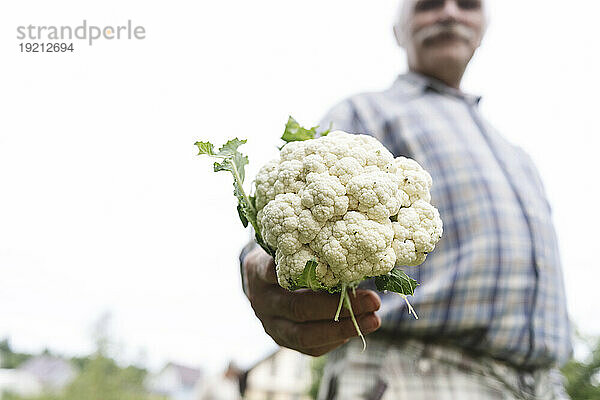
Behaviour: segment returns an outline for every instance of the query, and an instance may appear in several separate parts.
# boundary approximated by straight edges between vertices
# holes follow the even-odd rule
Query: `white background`
[[[404,55],[395,45],[391,32],[396,0],[211,1],[3,1],[0,10],[0,338],[9,337],[17,351],[38,351],[46,347],[72,356],[92,351],[91,327],[104,311],[113,313],[112,335],[121,343],[120,359],[147,363],[154,368],[170,360],[218,370],[231,358],[246,365],[274,348],[241,292],[236,256],[247,237],[236,214],[229,175],[211,173],[211,161],[195,156],[194,140],[209,139],[219,143],[233,136],[249,139],[245,149],[250,158],[249,177],[276,152],[275,147],[289,113],[305,125],[315,124],[330,106],[351,93],[385,89],[405,67]],[[482,111],[510,140],[528,150],[540,169],[552,205],[562,253],[570,313],[581,331],[600,334],[597,248],[599,148],[598,94],[600,65],[598,3],[591,0],[490,0],[491,22],[485,42],[465,75],[464,90],[483,95]],[[127,19],[146,28],[146,40],[97,41],[91,46],[76,40],[73,54],[20,54],[15,30],[18,25],[80,25],[84,19],[98,26],[127,24]]]

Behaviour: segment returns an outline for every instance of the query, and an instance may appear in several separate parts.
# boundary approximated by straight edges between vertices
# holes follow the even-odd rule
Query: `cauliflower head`
[[[256,219],[264,240],[275,252],[278,281],[281,286],[289,289],[295,286],[307,262],[313,259],[316,263],[316,276],[322,286],[328,288],[352,286],[366,278],[387,274],[396,266],[421,264],[442,236],[442,223],[438,210],[430,204],[431,176],[414,160],[403,157],[396,158],[376,139],[367,135],[350,134],[342,131],[334,131],[320,138],[289,142],[281,149],[279,159],[272,160],[261,168],[255,180]]]

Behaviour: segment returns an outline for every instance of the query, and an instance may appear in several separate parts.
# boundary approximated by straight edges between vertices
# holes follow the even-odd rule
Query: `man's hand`
[[[350,317],[348,311],[344,309],[338,322],[333,321],[339,300],[339,296],[307,289],[302,289],[291,292],[279,286],[276,275],[274,259],[258,246],[244,257],[243,265],[244,281],[246,285],[245,291],[257,316],[261,321],[266,332],[281,346],[293,349],[312,356],[319,356],[328,352],[348,341],[350,337],[358,336]],[[374,312],[378,310],[381,304],[379,297],[373,290],[356,290],[356,296],[350,295],[353,310],[363,334],[367,334],[379,328],[381,320]]]

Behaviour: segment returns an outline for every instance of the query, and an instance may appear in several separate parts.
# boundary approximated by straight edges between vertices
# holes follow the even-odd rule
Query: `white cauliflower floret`
[[[355,158],[351,157],[343,157],[334,164],[329,170],[330,175],[338,177],[341,184],[346,185],[353,177],[362,174],[363,168],[359,160]]]
[[[353,177],[349,182],[347,188],[350,209],[359,211],[368,215],[371,219],[379,221],[389,220],[390,217],[398,213],[403,200],[403,196],[399,194],[399,179],[396,175],[384,172],[378,169],[364,169],[368,172]]]
[[[277,195],[275,199],[271,201],[261,210],[257,214],[257,219],[263,233],[263,237],[268,245],[287,255],[292,254],[298,251],[302,245],[299,239],[299,233],[298,229],[299,223],[299,216],[302,210],[299,196],[293,193]]]
[[[432,184],[432,179],[429,173],[425,170],[415,161],[411,159],[403,157],[397,157],[394,162],[397,171],[396,173],[400,179],[400,187],[409,197],[408,202],[404,203],[403,206],[407,206],[420,199],[424,200],[428,202],[431,200],[430,191]]]
[[[315,219],[312,212],[308,209],[303,209],[299,215],[299,224],[298,229],[299,235],[299,239],[303,244],[307,244],[311,242],[317,235],[320,231],[323,226],[323,224]]]
[[[401,265],[419,265],[424,261],[427,254],[432,251],[442,235],[442,225],[438,210],[423,200],[418,200],[409,208],[402,208],[398,214],[397,218],[397,222],[392,222],[394,233],[394,239],[392,246],[396,254],[398,261]]]
[[[349,200],[346,196],[346,187],[340,183],[339,179],[326,173],[321,174],[311,173],[306,177],[306,186],[299,191],[299,195],[302,200],[302,205],[311,210],[315,219],[324,222],[335,216],[342,216],[347,212]]]
[[[321,138],[287,143],[281,150],[279,159],[271,161],[261,168],[256,179],[256,194],[257,222],[265,242],[275,250],[279,283],[286,288],[293,288],[309,260],[318,262],[315,271],[317,279],[326,288],[355,284],[368,277],[386,274],[397,265],[417,265],[423,262],[427,254],[432,251],[442,234],[441,220],[436,209],[428,203],[430,199],[431,176],[414,161],[403,157],[396,158],[376,139],[367,135],[356,135],[336,130]]]
[[[296,252],[286,255],[278,249],[275,256],[276,269],[279,285],[288,289],[294,287],[297,277],[301,275],[307,262],[314,259],[318,264],[317,271],[324,271],[322,276],[325,277],[327,270],[327,266],[320,261],[318,256],[307,246],[301,246]]]
[[[330,234],[329,238],[321,235],[318,239],[324,241],[321,252],[323,260],[327,262],[332,268],[334,275],[339,276],[345,282],[359,281],[368,276],[375,276],[387,273],[394,267],[396,257],[393,251],[389,252],[393,237],[393,230],[391,222],[381,223],[371,220],[366,215],[352,211],[346,214],[343,219],[333,223],[331,229],[326,229],[326,234]]]
[[[272,160],[263,166],[260,170],[255,180],[256,190],[256,206],[260,211],[267,203],[275,198],[275,182],[277,181],[279,168],[279,160]]]
[[[261,209],[270,201],[274,199],[278,194],[293,193],[297,193],[304,186],[305,176],[303,163],[297,160],[292,160],[281,162],[274,160],[262,167],[257,176],[256,181],[256,203],[257,209]]]
[[[320,262],[316,268],[316,275],[321,284],[327,287],[331,288],[336,286],[340,283],[340,279],[335,277],[332,269],[326,263]]]

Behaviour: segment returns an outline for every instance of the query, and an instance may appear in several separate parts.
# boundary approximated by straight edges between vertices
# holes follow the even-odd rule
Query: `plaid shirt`
[[[319,390],[318,400],[352,399],[357,400],[395,400],[399,399],[426,400],[564,400],[570,399],[564,390],[561,373],[556,369],[538,369],[531,371],[518,370],[492,358],[481,355],[473,356],[459,349],[447,346],[410,339],[397,342],[382,338],[378,331],[368,336],[367,351],[362,351],[362,344],[360,340],[354,339],[330,352],[328,355]]]
[[[570,332],[560,260],[549,205],[539,176],[529,156],[519,148],[509,143],[483,119],[478,109],[479,98],[451,88],[438,81],[411,72],[400,76],[390,89],[380,92],[357,94],[334,106],[321,121],[320,126],[358,133],[367,133],[377,137],[396,157],[401,155],[416,159],[433,177],[432,202],[439,210],[444,224],[444,236],[423,265],[404,270],[421,283],[411,301],[419,316],[417,321],[409,314],[400,295],[382,295],[382,331],[394,338],[412,338],[450,343],[509,363],[520,368],[540,368],[565,362],[571,354]]]

